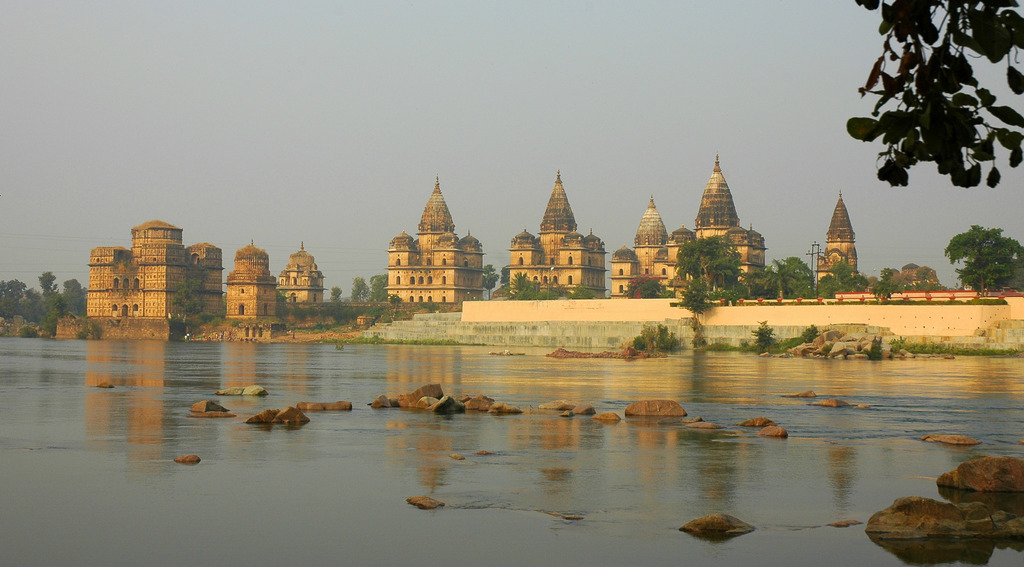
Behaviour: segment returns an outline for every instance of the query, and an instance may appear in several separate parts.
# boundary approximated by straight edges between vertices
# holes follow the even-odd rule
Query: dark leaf
[[[992,106],[988,108],[990,113],[1003,122],[1009,125],[1024,128],[1024,118],[1015,110],[1007,106]]]
[[[847,125],[847,129],[850,136],[856,139],[864,141],[873,141],[879,134],[874,131],[878,121],[873,119],[864,117],[855,117],[848,120]]]
[[[864,88],[865,91],[868,91],[875,87],[878,81],[884,57],[879,57],[872,68]]]
[[[879,0],[856,0],[857,4],[869,10],[874,10],[878,8],[879,4]]]
[[[1017,95],[1024,94],[1024,75],[1013,66],[1009,66],[1007,70],[1007,78],[1008,84],[1012,91]]]
[[[992,105],[996,101],[996,97],[990,93],[989,89],[979,88],[976,92],[980,101],[982,106],[987,107]]]
[[[986,182],[988,187],[993,188],[997,186],[1000,182],[1001,176],[997,168],[993,167],[990,171],[987,177]]]
[[[909,180],[909,176],[906,170],[896,165],[892,159],[886,161],[884,165],[878,170],[878,176],[879,180],[888,182],[892,186],[906,186]]]
[[[1008,29],[998,21],[995,13],[986,11],[970,10],[968,14],[972,31],[972,36],[980,49],[979,53],[986,56],[991,62],[996,63],[1006,56],[1013,44],[1012,38]]]
[[[964,106],[969,106],[973,107],[978,106],[978,100],[972,96],[964,93],[957,93],[952,96],[951,101],[954,105],[963,107]]]
[[[1022,152],[1022,148],[1018,146],[1011,151],[1009,161],[1011,167],[1016,167],[1021,164],[1022,160],[1024,157],[1024,152]]]
[[[1021,146],[1022,141],[1024,141],[1024,134],[1004,128],[996,129],[996,135],[998,140],[1003,147],[1010,150]]]

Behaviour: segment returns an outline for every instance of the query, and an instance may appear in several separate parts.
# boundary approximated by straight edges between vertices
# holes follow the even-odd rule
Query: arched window
[[[133,282],[133,288],[136,290],[140,289],[140,280],[139,278],[135,278]]]
[[[569,265],[573,265],[574,261],[572,256],[569,256],[568,259],[568,263]]]
[[[537,276],[534,276],[533,280],[534,282],[538,282],[539,280]]]
[[[198,265],[199,263],[199,256],[197,253],[193,253],[191,257],[193,264]]]
[[[556,284],[558,283],[558,277],[556,276],[555,275],[552,279],[553,283]]]
[[[442,296],[442,300],[441,301],[442,303],[446,303],[446,296]]]
[[[646,274],[644,275],[649,275],[650,271],[649,268],[645,268],[644,273]]]
[[[238,315],[245,315],[245,306],[240,304],[238,307]]]
[[[447,260],[448,259],[444,258],[442,260],[442,265],[446,266],[447,264]]]
[[[619,271],[619,275],[623,275],[624,273],[623,269],[620,268]]]
[[[549,281],[549,278],[546,276],[544,276],[543,281],[546,285]]]
[[[118,278],[114,278],[113,281],[113,289],[115,289],[115,290],[120,288],[120,282]]]
[[[555,260],[556,259],[552,258],[550,260],[550,265],[555,265]]]
[[[139,307],[138,304],[133,304],[132,309],[132,316],[138,316]]]
[[[662,268],[661,273],[662,276],[667,275],[667,273],[666,268]]]
[[[263,307],[263,314],[268,316],[269,308],[268,304],[264,304]]]
[[[395,280],[395,284],[398,285],[400,285],[401,281],[401,276],[396,276]]]
[[[128,305],[126,304],[122,306],[122,314],[121,312],[122,317],[127,317],[129,312],[128,311]]]
[[[619,292],[622,293],[624,292],[624,287],[623,285],[619,285]]]
[[[294,303],[297,302],[297,294],[293,292],[289,295],[289,301]]]
[[[240,288],[239,291],[240,294],[245,294],[245,288],[243,287],[244,288]]]
[[[292,280],[292,285],[297,285],[297,278],[293,277]]]
[[[521,257],[520,255],[518,264],[520,265],[524,265],[524,260],[522,256]]]
[[[432,276],[428,276],[427,279],[427,284],[432,284]]]
[[[397,266],[401,266],[402,264],[401,259],[397,257],[395,265]]]
[[[428,296],[427,298],[427,302],[432,302],[432,296]]]
[[[573,284],[573,279],[572,275],[569,275],[568,278],[568,284],[571,285]]]
[[[423,301],[423,296],[419,296],[418,301],[418,302],[422,303]]]
[[[468,260],[464,260],[464,267],[469,267],[469,263]]]
[[[418,283],[421,284],[425,283],[424,282],[424,279],[421,275],[418,279]]]
[[[428,266],[432,265],[432,258],[427,257],[426,263]]]
[[[117,316],[119,311],[119,307],[115,304],[113,305],[112,306],[112,316]]]
[[[442,284],[446,284],[447,283],[446,278],[446,276],[442,276]]]

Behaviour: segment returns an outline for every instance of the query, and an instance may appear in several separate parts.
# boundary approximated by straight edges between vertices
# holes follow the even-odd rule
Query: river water
[[[933,478],[982,453],[1024,457],[1024,358],[963,358],[872,362],[761,358],[735,353],[684,354],[656,360],[551,359],[527,348],[525,356],[489,356],[487,347],[454,347],[223,343],[100,342],[0,339],[0,550],[7,565],[270,564],[278,563],[560,565],[893,565],[962,562],[1020,566],[1024,553],[1001,544],[930,546],[892,552],[870,541],[862,524],[840,529],[825,525],[842,519],[863,521],[901,496],[940,498]],[[728,427],[714,431],[689,430],[677,421],[626,420],[614,425],[541,411],[502,417],[471,413],[446,417],[413,410],[372,410],[366,404],[382,393],[407,392],[436,381],[449,393],[481,393],[526,409],[557,398],[573,400],[620,413],[631,400],[674,398],[692,415]],[[308,413],[312,421],[299,429],[243,425],[248,415],[302,401],[353,401],[353,412]],[[725,541],[705,542],[677,530],[689,520],[714,512],[729,513],[757,527],[755,532]],[[765,439],[733,423],[765,415],[790,431],[789,440]],[[191,419],[189,406],[213,398],[239,415],[232,419]],[[925,443],[917,439],[928,433],[964,434],[984,441],[971,449]],[[806,390],[870,408],[814,408],[808,401],[784,396]],[[218,388],[262,384],[271,394],[264,398],[215,397]],[[429,495],[448,505],[428,512],[407,505],[406,496]],[[203,458],[196,466],[177,465],[171,459],[192,452]],[[570,521],[544,512],[582,517]]]

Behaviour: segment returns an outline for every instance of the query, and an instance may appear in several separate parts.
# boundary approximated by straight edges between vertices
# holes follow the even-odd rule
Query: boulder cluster
[[[890,345],[882,340],[881,335],[854,333],[856,334],[845,334],[837,330],[826,330],[811,342],[798,345],[787,350],[787,353],[797,357],[839,358],[867,359],[873,345],[878,345],[881,349],[882,358],[891,359],[893,355]]]

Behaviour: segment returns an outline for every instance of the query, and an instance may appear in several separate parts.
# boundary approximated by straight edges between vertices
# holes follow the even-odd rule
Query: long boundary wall
[[[506,346],[558,346],[582,348],[616,348],[638,334],[644,323],[664,323],[686,342],[691,336],[690,324],[692,313],[671,305],[676,300],[664,299],[636,300],[606,300],[465,302],[462,313],[418,315],[414,320],[376,326],[365,333],[388,339],[417,340],[453,340],[458,342]],[[773,327],[780,338],[798,336],[807,326],[856,328],[866,332],[902,337],[921,342],[940,342],[952,345],[998,348],[1023,348],[1024,342],[1024,298],[1007,298],[1007,305],[892,305],[833,303],[728,306],[714,308],[704,316],[705,335],[710,342],[724,342],[736,345],[752,340],[751,333],[763,320]]]

